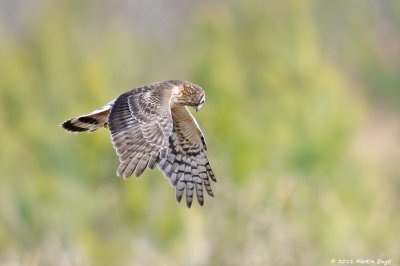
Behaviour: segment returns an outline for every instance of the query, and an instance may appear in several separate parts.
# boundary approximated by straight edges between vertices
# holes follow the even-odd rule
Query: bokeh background
[[[336,265],[339,259],[386,259],[393,265],[400,265],[400,2],[387,0],[210,1],[166,0],[105,1],[57,0],[0,0],[0,265]],[[75,135],[64,132],[58,125],[65,119],[92,111],[129,89],[145,84],[168,79],[184,79],[200,84],[206,90],[207,100],[203,109],[195,115],[207,138],[210,160],[218,180],[213,186],[216,198],[207,197],[204,208],[194,204],[191,209],[175,202],[174,191],[158,170],[147,170],[142,177],[123,180],[115,176],[118,161],[106,129],[90,134]]]

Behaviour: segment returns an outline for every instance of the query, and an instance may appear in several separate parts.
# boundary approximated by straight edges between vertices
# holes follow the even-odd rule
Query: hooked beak
[[[200,104],[195,107],[196,112],[197,112],[201,109],[204,104],[204,102]]]
[[[196,112],[198,112],[204,104],[205,102],[205,96],[203,95],[199,103],[195,108]]]

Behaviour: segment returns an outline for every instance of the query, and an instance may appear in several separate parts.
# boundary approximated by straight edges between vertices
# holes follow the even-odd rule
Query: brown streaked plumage
[[[106,127],[110,130],[112,142],[120,161],[117,171],[117,175],[127,179],[130,175],[140,176],[147,167],[152,169],[158,166],[176,189],[176,198],[179,203],[183,195],[186,194],[186,206],[191,207],[194,192],[200,205],[204,204],[203,187],[209,195],[213,197],[210,180],[216,181],[206,154],[206,144],[203,134],[196,121],[189,111],[187,106],[195,107],[197,111],[204,105],[205,95],[203,89],[197,85],[186,81],[172,80],[147,85],[128,91],[106,105],[88,114],[65,121],[62,125],[64,129],[74,132],[94,131],[102,127]]]

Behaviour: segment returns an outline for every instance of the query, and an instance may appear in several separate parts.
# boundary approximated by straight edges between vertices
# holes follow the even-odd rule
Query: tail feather
[[[71,132],[83,132],[87,131],[92,132],[98,129],[103,127],[107,127],[108,116],[110,112],[114,102],[110,102],[110,103],[88,114],[73,118],[66,121],[62,123],[61,127]]]

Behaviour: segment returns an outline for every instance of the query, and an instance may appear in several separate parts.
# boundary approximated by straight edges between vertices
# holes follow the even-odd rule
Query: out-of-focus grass
[[[374,36],[375,32],[363,24],[369,14],[374,14],[374,5],[360,2],[350,8],[362,7],[365,12],[354,17],[349,12],[336,23],[331,14],[325,18],[326,7],[311,1],[284,3],[243,2],[235,1],[224,4],[205,4],[193,11],[188,28],[172,40],[163,42],[150,36],[139,38],[132,29],[117,18],[103,14],[104,20],[98,21],[92,10],[97,3],[57,1],[46,7],[18,33],[0,25],[0,140],[0,264],[51,265],[328,265],[331,258],[383,258],[398,262],[400,243],[397,236],[400,218],[396,208],[399,202],[398,161],[400,154],[389,147],[399,144],[397,114],[386,110],[376,117],[376,103],[368,95],[376,95],[385,100],[388,91],[400,86],[399,82],[385,75],[385,67],[398,74],[399,66],[392,57],[388,66],[376,47],[354,45]],[[196,116],[207,138],[210,159],[218,179],[214,199],[206,198],[205,207],[194,206],[189,210],[175,202],[173,190],[159,171],[147,170],[142,178],[125,181],[114,176],[118,163],[106,130],[78,136],[64,132],[57,126],[66,118],[91,111],[132,87],[159,80],[176,78],[190,80],[203,86],[207,94],[207,104]],[[386,19],[380,17],[375,20],[398,28],[398,13]],[[349,8],[338,3],[330,9],[336,15]],[[381,84],[383,93],[375,89],[372,80]],[[344,52],[337,53],[335,40]],[[345,25],[362,25],[344,30]],[[334,38],[326,32],[331,29]],[[398,36],[390,41],[399,42]]]

